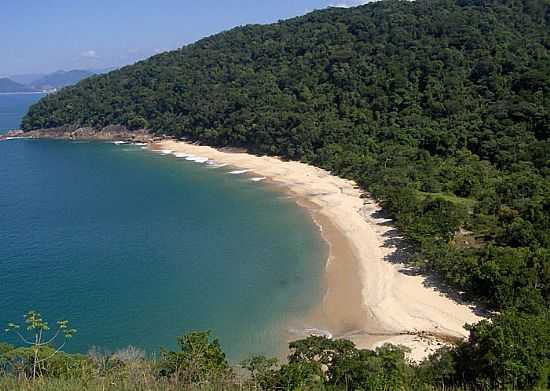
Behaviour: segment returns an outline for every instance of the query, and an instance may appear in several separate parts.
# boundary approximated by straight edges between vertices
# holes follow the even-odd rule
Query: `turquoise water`
[[[215,169],[142,150],[137,146],[38,140],[14,140],[0,142],[0,307],[0,324],[13,320],[21,320],[21,315],[29,309],[38,309],[48,319],[68,318],[79,331],[67,350],[84,352],[92,345],[114,350],[131,344],[156,353],[160,346],[175,347],[175,337],[191,330],[212,330],[232,359],[241,359],[249,353],[275,354],[284,346],[288,322],[306,312],[322,296],[321,277],[326,250],[318,231],[307,214],[290,199],[267,185],[252,182],[245,176],[228,175],[228,168]],[[0,129],[17,127],[18,117],[37,96],[0,96]]]

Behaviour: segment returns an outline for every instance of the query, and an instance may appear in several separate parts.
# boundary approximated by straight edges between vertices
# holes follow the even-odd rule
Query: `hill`
[[[0,78],[0,93],[9,93],[34,92],[38,91],[34,89],[24,85],[17,83],[12,80],[8,78]]]
[[[333,8],[275,24],[240,27],[104,75],[93,77],[33,105],[23,122],[25,130],[72,124],[98,127],[121,123],[133,129],[146,127],[160,133],[193,138],[214,145],[244,146],[257,153],[276,154],[321,166],[343,176],[354,179],[378,198],[416,249],[415,265],[436,272],[449,284],[497,308],[521,308],[530,310],[548,305],[550,297],[550,169],[549,165],[550,75],[548,4],[526,0],[441,0],[385,1],[349,9]]]
[[[28,74],[22,74],[12,75],[8,76],[8,78],[20,84],[27,85],[27,86],[31,84],[34,81],[45,76],[45,74],[39,73],[30,73]]]
[[[86,70],[75,70],[65,71],[61,70],[44,76],[40,78],[29,83],[34,88],[42,90],[57,89],[72,85],[77,83],[82,80],[95,74],[96,73]]]

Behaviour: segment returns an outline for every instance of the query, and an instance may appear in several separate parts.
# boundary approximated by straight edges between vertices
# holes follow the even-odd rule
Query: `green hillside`
[[[550,293],[549,143],[550,97],[550,35],[548,27],[548,4],[537,1],[440,1],[386,1],[350,9],[328,9],[272,25],[240,27],[105,75],[93,77],[33,105],[23,124],[25,130],[71,124],[101,126],[124,123],[131,128],[146,127],[160,133],[190,137],[210,144],[244,146],[255,152],[277,154],[321,166],[355,180],[380,199],[418,249],[416,260],[424,268],[436,270],[449,283],[499,308],[520,306],[529,308],[547,304]],[[470,235],[475,247],[456,245],[455,233],[461,228]]]

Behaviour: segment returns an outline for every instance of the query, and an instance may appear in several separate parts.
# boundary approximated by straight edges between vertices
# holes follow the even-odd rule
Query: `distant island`
[[[51,90],[58,89],[75,84],[82,80],[95,74],[94,72],[86,70],[75,70],[65,71],[61,70],[50,74],[45,75],[38,79],[31,82],[30,85],[33,88],[41,90]]]
[[[101,70],[96,71],[88,70],[70,70],[68,71],[60,70],[55,72],[46,74],[29,74],[15,75],[0,79],[0,93],[26,93],[49,92],[54,92],[62,88],[73,85],[88,77],[104,72]]]
[[[0,78],[0,93],[24,93],[41,92],[38,90],[33,88],[16,82],[8,78]]]

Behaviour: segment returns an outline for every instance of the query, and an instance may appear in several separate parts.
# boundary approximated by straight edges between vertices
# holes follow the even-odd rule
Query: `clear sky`
[[[206,36],[240,25],[255,23],[266,23],[304,14],[315,9],[321,9],[330,6],[352,6],[367,2],[363,0],[1,0],[0,5],[0,76],[30,73],[45,73],[57,70],[103,68],[131,63],[161,51],[177,48]]]

